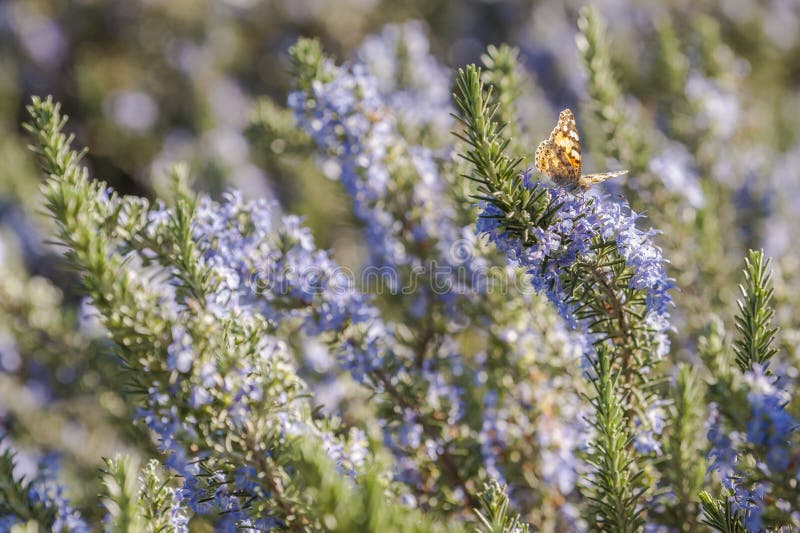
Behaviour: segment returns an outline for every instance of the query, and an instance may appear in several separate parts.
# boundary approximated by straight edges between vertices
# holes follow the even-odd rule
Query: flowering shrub
[[[746,253],[743,276],[707,251],[724,245],[734,229],[713,223],[724,197],[756,210],[746,182],[731,184],[738,171],[715,169],[737,128],[736,97],[712,73],[691,72],[669,27],[659,28],[663,76],[669,81],[684,76],[685,86],[666,83],[660,96],[699,120],[694,130],[682,123],[659,127],[625,96],[614,70],[604,22],[595,8],[581,9],[577,44],[586,72],[587,161],[617,160],[630,175],[586,190],[562,188],[533,168],[532,129],[548,130],[547,105],[527,75],[516,48],[489,46],[480,63],[452,72],[433,55],[422,23],[390,24],[360,44],[351,63],[336,63],[315,39],[299,39],[289,50],[293,83],[285,108],[265,97],[256,104],[250,126],[223,111],[223,99],[247,100],[233,87],[217,79],[220,129],[210,136],[234,184],[260,160],[241,143],[263,147],[265,171],[285,176],[326,175],[327,208],[351,217],[363,254],[354,256],[318,245],[321,228],[287,210],[278,193],[255,194],[232,187],[218,194],[202,192],[188,165],[174,164],[147,196],[124,194],[91,174],[85,151],[77,148],[66,117],[53,98],[32,97],[24,127],[44,177],[40,207],[51,217],[46,230],[63,255],[80,297],[3,266],[0,342],[0,430],[0,529],[71,531],[530,531],[777,531],[800,527],[800,445],[792,328],[777,329],[790,296],[773,286],[771,262],[761,250]],[[106,106],[121,125],[144,132],[158,114],[146,94],[119,92]],[[99,403],[77,430],[62,403]],[[63,457],[39,457],[34,443],[60,440]],[[737,312],[731,314],[730,284],[741,281]],[[85,494],[68,482],[74,478],[94,480]],[[186,52],[177,61],[189,70],[198,58]]]

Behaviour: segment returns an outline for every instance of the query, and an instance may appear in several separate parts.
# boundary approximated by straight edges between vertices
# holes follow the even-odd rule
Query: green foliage
[[[197,207],[189,174],[214,195],[230,186],[241,187],[246,197],[275,197],[285,212],[302,214],[321,247],[335,246],[337,259],[356,266],[366,256],[359,225],[340,183],[318,165],[336,160],[319,152],[282,103],[289,85],[284,44],[299,34],[317,34],[319,39],[301,39],[289,52],[298,89],[309,93],[332,76],[320,42],[346,59],[356,41],[382,21],[421,15],[431,31],[433,52],[447,51],[454,62],[465,56],[460,20],[477,20],[476,43],[511,39],[524,51],[525,66],[514,46],[490,46],[481,58],[484,68],[466,67],[457,84],[463,163],[444,162],[439,169],[445,188],[457,188],[459,224],[474,224],[473,198],[499,207],[502,229],[529,246],[537,230],[548,223],[556,207],[523,185],[520,173],[537,144],[528,129],[550,130],[551,121],[521,115],[533,108],[546,117],[584,93],[565,45],[543,29],[572,27],[574,11],[557,2],[486,7],[449,2],[376,3],[373,9],[321,3],[222,2],[187,10],[182,3],[144,3],[131,11],[89,1],[66,10],[51,0],[29,3],[12,0],[0,38],[11,45],[0,51],[0,391],[3,428],[21,444],[63,453],[70,496],[91,524],[109,510],[109,528],[118,531],[163,530],[174,480],[143,458],[156,454],[147,431],[129,424],[152,384],[175,384],[165,362],[173,325],[186,322],[202,361],[221,361],[222,368],[251,358],[256,339],[274,334],[273,324],[214,323],[206,312],[205,299],[218,281],[202,264],[191,232]],[[653,220],[677,285],[669,384],[653,361],[641,319],[644,298],[629,286],[632,275],[609,242],[595,242],[597,258],[562,273],[581,320],[587,318],[600,355],[584,381],[581,368],[551,367],[554,348],[542,342],[516,361],[509,358],[507,325],[532,313],[548,328],[558,319],[542,298],[506,304],[494,293],[480,303],[487,326],[474,320],[456,340],[469,365],[478,365],[504,398],[514,398],[555,376],[587,394],[594,410],[589,499],[573,492],[565,496],[539,479],[540,441],[524,433],[503,472],[508,488],[490,482],[478,499],[474,489],[486,480],[476,439],[486,386],[468,389],[465,422],[438,461],[427,463],[432,498],[418,501],[429,517],[398,504],[378,438],[369,448],[377,457],[355,479],[343,478],[313,438],[271,449],[275,437],[258,426],[247,436],[232,432],[210,407],[196,422],[207,455],[249,465],[268,448],[275,456],[257,466],[260,481],[275,489],[276,516],[287,516],[290,530],[391,531],[449,529],[435,521],[460,520],[474,504],[480,531],[524,531],[517,512],[537,530],[550,503],[576,505],[591,526],[611,531],[637,530],[644,521],[684,532],[709,528],[741,533],[745,517],[706,466],[708,405],[716,404],[724,434],[735,434],[742,487],[752,482],[771,486],[763,505],[765,528],[792,523],[787,508],[796,508],[796,433],[774,447],[792,453],[785,472],[763,472],[767,448],[747,441],[748,425],[755,421],[748,397],[754,364],[777,369],[797,367],[797,253],[779,237],[794,237],[795,165],[790,152],[797,140],[796,35],[780,26],[795,19],[768,2],[731,12],[730,6],[666,2],[653,9],[631,4],[618,12],[588,5],[579,11],[577,46],[588,76],[578,122],[591,171],[618,164],[632,172],[617,183],[633,207]],[[32,259],[17,244],[39,243],[43,236],[13,226],[18,205],[29,217],[40,203],[35,194],[38,181],[16,128],[25,97],[43,87],[65,99],[64,107],[79,118],[73,130],[93,146],[94,155],[72,150],[58,103],[34,100],[29,130],[47,180],[42,189],[51,218],[35,228],[46,234],[55,223],[69,269],[50,250]],[[336,435],[405,409],[422,411],[423,437],[436,438],[451,428],[436,409],[425,410],[425,383],[415,382],[382,395],[359,389],[357,400],[343,398],[343,420],[332,423]],[[418,363],[434,360],[438,343],[450,326],[439,310],[414,318],[401,299],[375,299],[397,323],[397,339]],[[26,518],[13,531],[44,531],[53,520],[51,509],[28,507],[25,481],[12,477],[12,458],[0,461],[0,516],[11,511]],[[151,129],[133,132],[114,122],[114,99],[127,91],[152,98],[158,115]],[[667,418],[659,450],[645,457],[632,446],[644,406],[659,397]],[[420,177],[407,169],[392,175],[391,214],[407,229],[417,206],[408,201]],[[166,315],[147,284],[151,272],[175,277],[178,298],[190,310],[176,321]],[[673,185],[650,164],[678,144],[690,162],[670,170],[697,183],[700,201],[687,201],[690,180]],[[99,332],[87,333],[78,314],[77,276],[104,318]],[[249,157],[216,146],[220,139],[242,143],[243,112],[255,91],[270,94],[258,100],[251,116]],[[35,55],[40,21],[62,45],[63,63],[44,64]],[[735,318],[732,295],[741,254],[762,245],[774,256],[775,290],[767,253],[749,252]],[[145,231],[157,197],[172,208],[167,229],[153,234]],[[292,372],[259,367],[271,385],[295,384],[300,402],[308,394]],[[511,416],[532,426],[556,399],[536,400]],[[106,462],[104,508],[96,504],[98,459],[119,450],[132,454]],[[439,150],[442,133],[400,130],[406,140]],[[12,338],[22,370],[6,372],[4,341]],[[83,161],[94,174],[143,197],[122,197],[89,177]],[[307,340],[293,330],[284,334],[301,365]],[[175,157],[191,159],[191,167],[175,167],[162,184],[158,168]],[[101,21],[125,21],[125,30],[85,34]],[[408,78],[408,52],[401,38],[398,55],[400,77]],[[313,408],[313,396],[306,404],[307,419],[326,425],[326,414]],[[796,421],[800,416],[800,400],[786,395],[785,411]],[[234,158],[254,173],[235,173],[219,160]],[[447,497],[458,489],[467,491],[460,508]],[[185,406],[187,390],[176,390],[169,401]],[[254,419],[265,424],[273,412],[256,409]],[[44,384],[53,394],[44,404],[36,393]],[[213,519],[198,518],[196,530],[205,531]],[[729,120],[731,132],[723,136],[714,130]],[[780,392],[792,379],[770,382]],[[463,171],[474,185],[454,179]]]
[[[646,490],[639,483],[643,473],[631,451],[632,439],[625,415],[625,398],[620,395],[619,373],[612,370],[611,355],[607,347],[600,345],[597,351],[597,359],[593,363],[593,371],[596,377],[591,381],[595,395],[590,401],[594,409],[590,423],[595,431],[595,436],[590,443],[586,460],[593,470],[588,479],[591,485],[586,495],[588,502],[586,510],[586,519],[594,531],[611,531],[623,533],[638,531],[644,525],[644,508],[642,498]]]
[[[669,487],[674,498],[664,502],[664,512],[659,521],[686,532],[696,531],[699,512],[697,495],[703,486],[707,467],[705,457],[707,452],[704,441],[697,436],[704,434],[704,425],[707,415],[705,411],[705,385],[693,366],[685,363],[678,364],[676,376],[670,386],[670,413],[668,421],[668,437],[665,441],[664,450],[665,460],[660,465],[665,486]]]
[[[176,524],[175,519],[179,514],[188,522],[187,510],[182,508],[170,478],[162,474],[162,468],[157,460],[151,458],[143,468],[137,459],[128,455],[105,460],[106,466],[103,473],[104,492],[102,502],[107,511],[105,528],[108,533],[135,533],[139,532],[156,533],[170,530]]]
[[[730,375],[732,366],[734,362],[733,358],[728,349],[729,340],[727,337],[725,327],[723,322],[718,316],[711,316],[706,324],[704,333],[698,341],[698,354],[705,366],[708,367],[710,375],[717,379]]]
[[[497,217],[499,225],[509,237],[519,239],[524,247],[535,244],[534,228],[548,226],[560,206],[554,202],[548,202],[546,189],[540,188],[528,188],[522,184],[522,175],[517,171],[522,158],[511,158],[506,151],[509,141],[501,136],[504,128],[495,119],[500,104],[491,105],[493,89],[490,85],[485,91],[480,69],[472,65],[459,72],[455,98],[461,112],[458,118],[465,130],[454,133],[468,146],[462,157],[473,165],[474,174],[463,176],[477,183],[474,199],[485,201],[497,207],[504,214]],[[632,271],[619,255],[614,240],[597,239],[593,246],[596,255],[589,259],[577,261],[575,266],[565,269],[562,280],[571,303],[577,304],[575,317],[590,324],[589,329],[600,337],[598,341],[612,341],[620,349],[614,355],[614,364],[622,368],[625,386],[631,392],[631,383],[635,382],[640,394],[648,394],[650,378],[641,371],[651,366],[655,355],[644,347],[648,344],[640,337],[647,335],[647,328],[641,323],[644,316],[646,293],[630,286]]]
[[[164,530],[167,526],[171,513],[184,512],[186,511],[177,507],[178,499],[175,493],[174,482],[169,477],[163,473],[163,468],[157,460],[150,459],[140,471],[138,478],[138,496],[140,504],[140,511],[149,531],[154,533]]]
[[[320,42],[316,39],[301,38],[290,48],[289,53],[292,60],[295,78],[299,88],[303,90],[310,90],[312,84],[315,80],[324,82],[329,79],[325,71],[325,59]]]
[[[742,524],[742,519],[741,514],[733,510],[729,500],[724,500],[716,499],[706,491],[702,491],[699,495],[701,502],[704,515],[703,518],[703,523],[723,533],[744,533],[747,531]]]
[[[543,208],[544,193],[540,191],[535,193],[522,185],[522,179],[517,170],[523,158],[510,158],[505,152],[510,140],[502,138],[504,127],[495,120],[499,104],[492,104],[493,87],[489,86],[485,92],[480,68],[470,65],[465,70],[459,69],[455,99],[462,114],[456,117],[465,129],[454,134],[467,145],[467,149],[461,156],[472,164],[476,175],[463,175],[477,183],[477,193],[474,198],[494,203],[506,214],[501,223],[505,229],[525,242],[529,240],[530,225],[546,222],[548,213]]]
[[[594,6],[586,6],[581,9],[578,19],[578,27],[580,32],[576,37],[577,46],[589,76],[587,87],[590,97],[588,104],[605,137],[603,151],[624,164],[634,176],[641,180],[640,176],[647,167],[649,152],[643,132],[630,117],[625,115],[622,92],[612,70],[610,46],[605,22]]]
[[[257,102],[252,113],[248,130],[248,136],[257,142],[261,151],[267,152],[271,156],[263,158],[271,171],[275,173],[286,174],[286,176],[276,176],[277,179],[293,177],[300,180],[299,172],[295,169],[311,152],[313,146],[310,138],[301,130],[297,126],[295,118],[290,110],[283,108],[267,97],[262,97]],[[296,68],[303,69],[298,62]],[[297,62],[302,60],[297,56]],[[314,76],[310,73],[305,75]]]
[[[652,366],[653,354],[648,347],[646,328],[640,323],[644,316],[645,294],[630,287],[631,272],[619,256],[614,242],[599,241],[594,244],[595,255],[563,270],[562,281],[571,302],[577,304],[575,315],[589,324],[589,329],[599,337],[594,346],[598,353],[592,384],[595,394],[590,400],[596,412],[591,422],[598,431],[598,438],[590,444],[589,464],[593,467],[589,478],[596,492],[591,495],[587,520],[610,530],[635,531],[643,522],[644,472],[631,451],[631,429],[637,406],[643,405],[652,393],[652,376],[642,371]],[[502,127],[494,120],[499,104],[491,104],[492,87],[484,91],[480,69],[469,66],[458,74],[456,97],[465,131],[455,133],[468,147],[463,157],[472,164],[475,174],[464,176],[478,183],[475,198],[495,205],[501,212],[498,222],[508,235],[518,239],[526,246],[534,245],[533,227],[546,227],[559,205],[548,205],[545,189],[531,189],[522,185],[517,169],[520,161],[506,155],[508,140],[501,139]],[[603,345],[606,340],[613,348]]]
[[[444,524],[413,510],[391,503],[386,497],[384,476],[385,466],[378,461],[370,466],[355,485],[341,475],[320,446],[306,440],[297,444],[297,466],[303,474],[296,479],[291,490],[302,491],[310,507],[307,511],[309,515],[318,514],[322,530],[345,533],[353,531],[378,532],[410,532],[414,533],[433,532],[439,533],[465,531],[464,527],[457,523]]]
[[[38,508],[29,501],[28,494],[31,482],[14,476],[15,454],[8,450],[4,450],[0,456],[0,514],[4,515],[14,513],[25,519],[36,519],[45,524],[52,524],[54,517],[54,512]]]
[[[86,169],[79,165],[80,155],[70,149],[71,138],[61,132],[66,122],[57,104],[36,98],[29,108],[31,122],[25,126],[34,134],[37,144],[33,147],[49,177],[44,189],[48,208],[58,224],[60,241],[69,248],[66,255],[82,274],[84,285],[105,320],[105,324],[116,343],[135,392],[147,392],[150,387],[173,380],[165,363],[171,323],[152,288],[126,268],[127,261],[118,253],[109,229],[119,223],[115,235],[129,237],[123,248],[134,249],[146,246],[140,239],[148,202],[129,197],[116,204],[114,195],[107,196],[104,183],[88,180]],[[259,414],[243,429],[225,416],[220,421],[212,410],[195,410],[197,436],[192,445],[205,447],[209,459],[201,465],[209,474],[227,466],[252,465],[271,498],[248,502],[258,514],[269,512],[279,515],[291,530],[320,529],[343,531],[365,528],[377,531],[436,531],[449,529],[395,503],[386,494],[386,484],[377,467],[369,468],[356,485],[349,481],[330,460],[312,435],[284,441],[274,430],[269,417],[275,415],[271,398],[265,398]],[[193,312],[184,323],[195,339],[199,356],[212,354],[219,365],[255,358],[259,340],[270,333],[269,325],[259,321],[211,320],[204,308],[207,294],[216,282],[202,262],[190,231],[194,214],[194,198],[189,194],[183,168],[177,168],[172,179],[174,210],[165,233],[146,244],[155,246],[157,260],[176,269],[173,273],[180,282],[178,290]],[[145,513],[138,512],[132,483],[133,465],[126,461],[111,461],[107,468],[108,506],[122,531],[138,525],[137,516],[147,517],[165,504],[153,493],[154,500],[139,499]],[[297,394],[301,384],[288,368],[266,362],[268,373],[264,375],[288,394]],[[188,395],[186,390],[171,394],[179,409],[185,409]],[[210,476],[204,479],[212,488],[216,483]],[[126,224],[119,221],[124,211]]]
[[[147,524],[141,511],[138,461],[129,456],[118,456],[113,459],[105,459],[106,466],[103,476],[106,496],[103,500],[103,504],[108,512],[108,520],[107,525],[108,531],[117,533],[131,533],[145,530]],[[147,531],[157,531],[157,529],[150,529]]]
[[[486,533],[528,533],[529,526],[521,522],[519,516],[512,513],[509,507],[509,500],[505,488],[495,481],[484,485],[483,489],[479,494],[481,508],[473,510],[479,519],[479,531]]]
[[[280,106],[271,98],[265,96],[258,99],[251,114],[247,135],[255,148],[253,156],[269,175],[271,181],[276,184],[276,192],[287,211],[303,213],[306,224],[313,230],[316,240],[324,245],[340,237],[341,224],[351,221],[345,203],[331,200],[341,194],[335,181],[321,178],[313,157],[313,142],[298,126],[292,112]]]
[[[519,49],[506,45],[496,46],[490,45],[481,57],[481,61],[484,66],[480,79],[488,86],[492,87],[490,107],[496,107],[494,120],[504,126],[501,135],[508,138],[510,142],[508,150],[523,156],[530,147],[525,145],[517,107],[518,98],[522,97],[524,90],[524,73],[520,70],[519,59]]]
[[[301,91],[301,122],[309,122],[312,133],[321,113],[334,124],[331,139],[319,141],[322,157],[342,157],[335,140],[342,136],[354,152],[367,150],[346,134],[348,121],[366,118],[365,125],[378,124],[381,128],[379,135],[391,135],[390,147],[377,158],[376,167],[386,165],[386,192],[352,193],[352,189],[367,180],[361,173],[370,173],[358,160],[354,166],[345,159],[346,187],[356,199],[355,209],[367,235],[376,230],[363,215],[375,211],[399,221],[388,233],[413,261],[396,263],[381,257],[374,264],[398,277],[400,286],[419,287],[421,292],[430,293],[422,309],[418,296],[402,291],[380,290],[375,299],[385,313],[398,323],[396,355],[369,375],[379,392],[372,403],[388,427],[407,428],[408,421],[403,413],[419,413],[413,417],[427,442],[439,441],[443,443],[434,461],[421,446],[413,446],[401,453],[413,455],[422,465],[422,483],[430,487],[430,493],[419,495],[421,504],[451,511],[460,505],[477,506],[475,487],[487,477],[481,461],[479,433],[482,425],[483,399],[490,385],[475,381],[460,371],[451,373],[449,359],[440,350],[453,339],[458,343],[461,357],[470,364],[486,364],[507,383],[516,384],[515,371],[501,363],[516,358],[520,348],[497,333],[517,326],[519,309],[529,309],[532,303],[515,293],[488,291],[477,299],[471,294],[459,294],[450,302],[436,293],[436,271],[442,260],[439,250],[453,245],[436,235],[421,240],[418,228],[424,228],[444,214],[444,225],[453,224],[459,233],[474,224],[474,212],[470,201],[461,196],[462,181],[455,182],[453,161],[437,157],[431,160],[445,185],[441,198],[432,199],[428,191],[429,181],[414,155],[423,147],[415,144],[420,135],[408,137],[392,116],[380,108],[365,112],[362,108],[373,103],[374,95],[367,103],[357,89],[351,95],[344,90],[347,100],[341,111],[324,107],[323,114],[314,106],[317,99],[328,105],[325,85],[315,84],[316,91]],[[467,405],[464,417],[454,426],[441,402],[438,407],[425,399],[431,387],[429,379],[430,369],[435,369],[462,390]],[[475,247],[474,255],[492,265],[489,275],[508,275],[497,264],[501,257],[488,247]],[[458,317],[480,316],[493,317],[464,330],[452,323],[452,309],[457,309]],[[530,482],[522,472],[512,475],[520,485],[530,489]],[[335,67],[337,80],[348,79],[346,67]],[[540,491],[531,490],[523,496],[527,501],[538,501]],[[513,445],[534,447],[521,435]],[[496,391],[504,398],[513,394],[505,385]],[[294,56],[296,68],[305,69],[303,58]],[[492,354],[491,361],[478,363],[478,357],[485,361],[485,349]],[[479,280],[479,273],[464,281],[469,285]],[[536,420],[538,412],[526,414]],[[453,267],[459,273],[462,265]],[[510,455],[517,461],[520,455]]]
[[[655,69],[656,81],[664,86],[664,96],[668,97],[670,102],[676,99],[682,99],[689,68],[689,63],[682,50],[682,43],[669,17],[665,15],[659,18],[657,22],[658,54]]]
[[[122,229],[129,234],[135,233],[133,226],[141,219],[148,203],[130,199],[117,205],[105,199],[106,183],[89,179],[88,170],[79,164],[86,151],[76,152],[71,149],[72,137],[62,132],[68,118],[61,114],[59,105],[50,98],[42,100],[35,96],[29,110],[32,121],[24,125],[36,139],[32,149],[38,155],[41,168],[49,178],[43,189],[47,209],[60,226],[59,238],[66,251],[65,255],[75,268],[83,272],[83,281],[97,308],[104,313],[106,327],[125,349],[121,354],[131,368],[138,359],[151,351],[150,342],[155,338],[164,338],[166,325],[154,311],[157,307],[152,301],[141,309],[133,308],[135,294],[142,292],[138,282],[124,275],[123,260],[119,255],[108,253],[112,248],[110,233],[123,209],[128,211],[131,227]],[[147,378],[133,372],[130,378],[137,380]],[[146,385],[142,382],[139,387],[146,391]],[[129,304],[118,307],[123,301]]]
[[[743,299],[737,301],[740,313],[736,318],[736,327],[742,337],[733,344],[737,363],[742,372],[750,370],[754,364],[768,365],[771,358],[777,353],[777,349],[773,348],[772,344],[778,329],[771,325],[774,311],[771,305],[773,294],[769,261],[764,259],[763,252],[751,250],[746,259],[744,272],[745,282],[740,288]]]
[[[8,442],[4,436],[0,436],[0,443],[5,448],[0,455],[0,517],[12,516],[23,522],[12,526],[11,531],[30,532],[49,530],[59,533],[66,525],[58,527],[59,509],[56,499],[64,496],[56,493],[56,480],[49,478],[53,473],[44,471],[40,465],[37,472],[29,473],[27,477],[15,476],[17,457],[15,453],[6,447]]]

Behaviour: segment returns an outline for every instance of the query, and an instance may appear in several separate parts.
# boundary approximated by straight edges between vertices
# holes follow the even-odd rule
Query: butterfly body
[[[582,166],[580,141],[575,120],[571,110],[565,109],[560,113],[558,123],[551,133],[550,137],[542,142],[538,147],[535,156],[535,165],[537,169],[548,176],[559,186],[564,187],[570,190],[587,189],[592,185],[626,173],[628,171],[621,171],[593,174],[581,174]]]

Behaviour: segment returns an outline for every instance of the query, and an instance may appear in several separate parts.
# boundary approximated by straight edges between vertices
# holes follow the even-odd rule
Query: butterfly
[[[551,133],[549,138],[541,142],[536,151],[535,158],[535,165],[537,169],[548,176],[558,185],[573,191],[579,189],[586,190],[592,185],[620,175],[626,174],[628,170],[595,174],[581,174],[581,148],[579,136],[574,116],[570,109],[565,109],[560,113],[558,123]]]

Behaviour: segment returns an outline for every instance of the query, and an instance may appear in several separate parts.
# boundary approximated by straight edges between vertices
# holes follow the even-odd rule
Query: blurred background
[[[165,170],[176,161],[189,161],[199,189],[217,196],[230,187],[242,189],[246,198],[275,197],[286,211],[304,216],[321,248],[332,248],[338,260],[355,266],[363,259],[362,240],[344,191],[297,136],[283,108],[292,85],[287,49],[301,36],[316,36],[338,61],[375,59],[375,35],[386,43],[397,23],[407,23],[428,40],[414,41],[448,70],[479,60],[487,45],[506,43],[519,48],[525,89],[518,102],[521,132],[532,152],[553,126],[561,108],[575,109],[594,172],[616,163],[632,170],[628,180],[618,186],[663,234],[660,240],[682,293],[677,296],[675,357],[692,360],[693,341],[713,313],[726,317],[733,311],[739,270],[747,247],[764,247],[775,262],[779,321],[784,330],[787,371],[792,378],[799,334],[793,315],[798,299],[797,239],[800,211],[800,3],[796,0],[602,1],[593,3],[608,23],[612,64],[621,92],[622,111],[639,143],[633,155],[620,151],[607,160],[602,129],[587,106],[587,72],[576,42],[578,10],[585,2],[472,0],[173,0],[77,1],[0,0],[0,427],[22,450],[31,466],[47,453],[60,455],[78,508],[96,494],[99,458],[123,450],[149,454],[148,440],[133,428],[115,376],[116,366],[90,308],[81,301],[79,282],[48,241],[49,222],[39,214],[39,175],[20,124],[31,95],[51,95],[63,105],[78,145],[91,147],[87,162],[93,174],[121,192],[154,198],[165,186]],[[434,143],[451,144],[446,125]],[[89,507],[83,515],[94,517],[101,509]],[[273,129],[264,132],[265,112]]]

